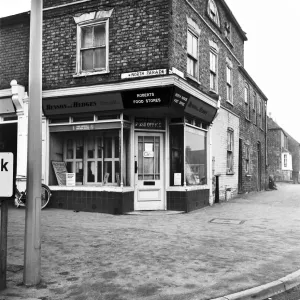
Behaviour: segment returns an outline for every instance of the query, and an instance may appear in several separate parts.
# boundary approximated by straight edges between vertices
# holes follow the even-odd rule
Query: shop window
[[[250,172],[250,149],[249,145],[245,144],[245,170],[246,174],[249,174]]]
[[[181,125],[174,125],[170,126],[170,184],[171,186],[178,185],[183,185],[183,126]]]
[[[210,18],[217,26],[220,26],[220,23],[218,11],[217,7],[214,1],[213,0],[209,0],[208,3],[207,11]]]
[[[197,36],[192,32],[189,29],[187,35],[188,36],[187,41],[187,73],[193,77],[196,78],[198,78],[198,36]]]
[[[120,141],[119,132],[115,130],[110,131],[105,131],[92,133],[90,132],[84,135],[65,135],[64,142],[64,149],[63,158],[66,163],[68,172],[75,173],[76,175],[76,184],[111,185],[120,185],[121,178],[120,177]],[[126,145],[124,156],[124,174],[125,186],[127,183],[126,177],[128,176],[126,173],[128,156],[125,151],[128,151],[128,145]],[[128,133],[126,134],[127,139],[123,142],[129,143]]]
[[[244,94],[245,110],[245,116],[247,120],[250,120],[250,93],[249,95],[250,91],[249,86],[248,84],[245,84],[244,90]]]
[[[73,17],[77,25],[77,74],[95,73],[106,73],[109,71],[108,64],[108,59],[109,51],[108,53],[109,31],[109,19],[113,11],[114,10],[102,11],[84,14],[78,17]]]
[[[206,136],[206,132],[193,128],[186,126],[185,133],[185,167],[186,185],[202,185],[207,183],[207,157]]]
[[[230,127],[227,131],[227,168],[226,173],[228,174],[232,174],[234,173],[233,169],[234,165],[233,167],[234,148],[234,132]]]

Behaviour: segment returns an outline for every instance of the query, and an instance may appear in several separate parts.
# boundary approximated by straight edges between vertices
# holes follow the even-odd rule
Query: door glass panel
[[[82,138],[80,138],[75,141],[76,145],[76,159],[82,159],[83,157],[83,142]]]
[[[92,162],[89,161],[88,164],[88,168],[87,181],[90,182],[95,182],[95,163],[94,161]]]
[[[138,180],[160,180],[160,138],[151,136],[138,137]]]
[[[68,139],[67,142],[67,159],[72,159],[73,157],[73,141],[72,139]]]
[[[102,158],[102,139],[103,138],[99,137],[97,139],[97,146],[98,158]]]
[[[87,141],[87,157],[90,158],[94,158],[95,156],[95,141],[94,137],[89,137]]]
[[[104,177],[104,181],[105,179],[108,181],[103,183],[111,183],[112,181],[112,163],[111,161],[107,161],[105,162],[104,163],[104,176],[105,176],[107,177]]]
[[[76,162],[76,182],[78,183],[82,183],[83,181],[83,163],[81,162]]]
[[[100,161],[98,161],[97,176],[97,180],[98,182],[102,182],[102,162]]]
[[[115,163],[115,183],[118,183],[119,185],[120,181],[120,172],[119,163],[117,160]]]
[[[66,165],[67,170],[69,173],[73,173],[73,163],[71,162],[67,162]]]
[[[112,158],[112,137],[105,137],[104,140],[104,158]]]
[[[115,154],[114,156],[115,158],[119,158],[119,138],[117,135],[114,139],[114,147],[115,151],[114,155]]]

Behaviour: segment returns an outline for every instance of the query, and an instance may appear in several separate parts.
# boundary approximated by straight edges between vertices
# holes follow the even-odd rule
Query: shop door
[[[164,185],[164,175],[163,152],[164,145],[163,144],[163,134],[159,133],[141,133],[135,133],[135,207],[134,205],[135,210],[164,210],[164,204],[165,192]]]

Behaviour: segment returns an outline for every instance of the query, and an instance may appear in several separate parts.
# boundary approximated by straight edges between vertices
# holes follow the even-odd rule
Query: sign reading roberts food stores
[[[1,152],[0,155],[0,197],[9,197],[13,196],[13,163],[14,165],[13,153],[7,152]]]

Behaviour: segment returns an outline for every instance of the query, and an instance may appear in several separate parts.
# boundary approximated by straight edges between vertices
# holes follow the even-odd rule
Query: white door
[[[134,210],[164,210],[164,201],[165,195],[164,182],[163,145],[163,133],[135,133],[135,203]]]

